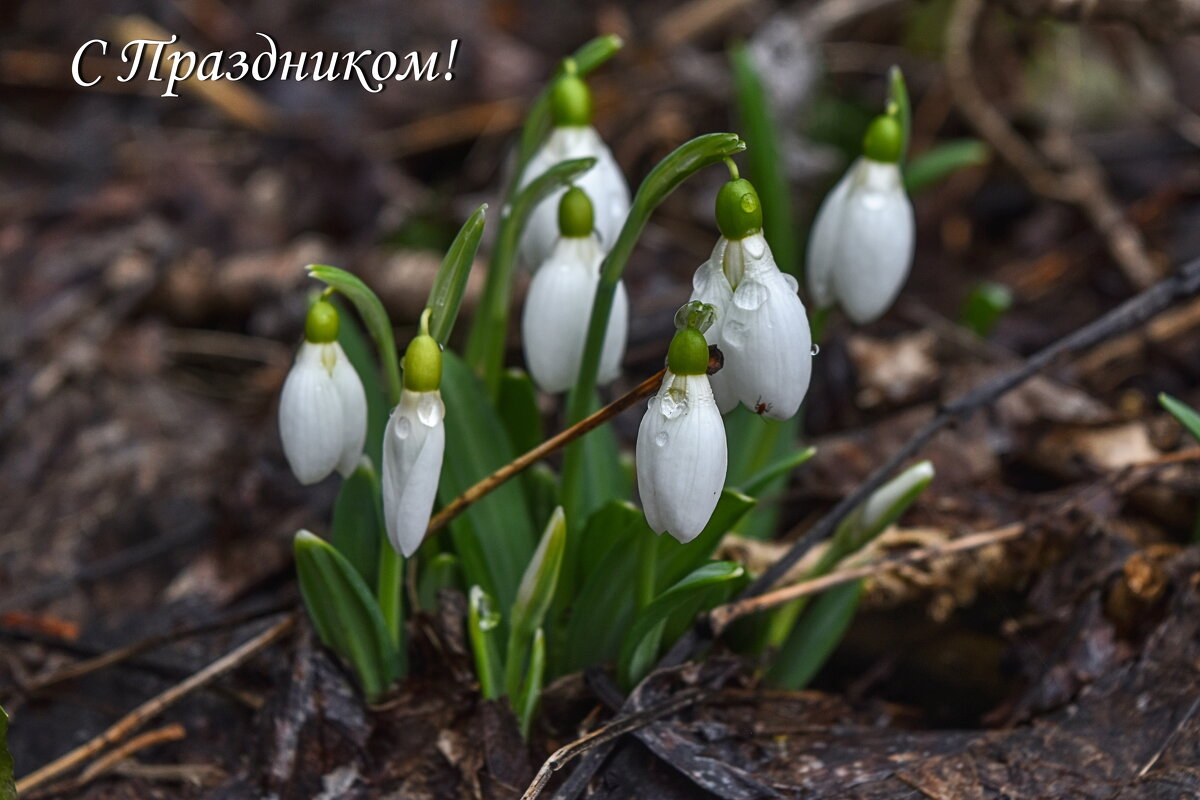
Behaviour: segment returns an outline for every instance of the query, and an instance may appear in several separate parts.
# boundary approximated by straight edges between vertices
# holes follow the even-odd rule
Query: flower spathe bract
[[[681,543],[688,543],[701,533],[714,511],[725,481],[727,466],[727,447],[724,426],[706,374],[676,375],[668,369],[658,392],[650,401],[639,428],[636,449],[638,488],[648,524],[656,533],[668,532]]]
[[[392,547],[407,557],[415,553],[422,541],[429,522],[441,472],[445,446],[444,416],[445,408],[439,390],[415,391],[406,388],[402,392],[400,402],[392,412],[385,430],[383,445],[382,491],[385,525]]]
[[[560,238],[550,256],[534,275],[526,298],[522,319],[522,338],[527,368],[534,381],[543,391],[555,393],[567,390],[576,382],[600,274],[599,269],[604,254],[595,236]],[[618,282],[603,346],[597,378],[600,383],[612,381],[619,373],[626,343],[628,324],[628,298],[623,282]]]
[[[759,413],[777,419],[788,419],[796,413],[809,387],[812,366],[811,333],[804,306],[797,294],[797,283],[791,275],[781,272],[761,231],[733,241],[721,236],[708,260],[694,274],[692,299],[713,305],[717,311],[715,323],[705,333],[708,343],[718,345],[725,358],[724,368],[712,377],[712,388],[721,412],[728,412],[740,402]]]
[[[520,183],[522,188],[554,165],[566,160],[589,157],[596,158],[596,164],[576,180],[577,185],[586,192],[594,207],[594,225],[605,253],[614,242],[630,210],[630,194],[628,186],[611,152],[594,128],[588,125],[554,127],[546,140],[534,154],[523,171]],[[547,196],[532,212],[521,238],[520,251],[523,262],[534,270],[549,258],[559,236],[557,208],[565,189],[561,189]]]
[[[279,410],[279,428],[285,456],[293,473],[302,484],[308,485],[321,481],[336,469],[344,476],[350,475],[358,464],[366,437],[367,401],[361,380],[342,348],[336,341],[319,343],[304,341],[283,386]]]
[[[915,225],[912,204],[904,190],[898,164],[878,161],[863,156],[856,161],[822,203],[816,218],[808,247],[807,280],[811,297],[819,308],[839,304],[854,322],[864,324],[880,317],[894,302],[905,282],[911,267],[915,242]]]

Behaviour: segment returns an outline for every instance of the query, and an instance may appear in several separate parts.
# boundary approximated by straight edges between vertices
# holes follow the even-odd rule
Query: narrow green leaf
[[[17,798],[13,774],[14,768],[13,760],[7,745],[7,735],[9,718],[4,709],[0,706],[0,800],[13,800]]]
[[[523,738],[528,739],[534,714],[540,701],[546,666],[546,649],[543,629],[539,627],[534,634],[526,675],[514,704]]]
[[[1166,393],[1160,393],[1158,399],[1163,408],[1173,415],[1194,438],[1200,441],[1200,414],[1183,402]]]
[[[803,412],[787,420],[775,420],[759,416],[745,406],[740,406],[724,417],[729,445],[728,484],[745,488],[752,482],[756,484],[754,492],[746,491],[757,498],[781,494],[786,487],[787,475],[778,475],[767,481],[758,480],[764,471],[796,451]],[[738,524],[739,533],[750,538],[765,540],[771,539],[777,529],[780,512],[780,503],[769,503],[757,507]]]
[[[556,507],[560,506],[558,477],[552,468],[543,462],[537,462],[526,470],[520,477],[531,519],[548,519]]]
[[[567,526],[563,510],[558,507],[550,518],[539,544],[525,572],[510,614],[511,624],[506,659],[506,691],[515,702],[521,687],[521,679],[526,670],[535,631],[540,628],[553,600],[561,568],[567,537]]]
[[[334,505],[331,535],[331,545],[353,565],[372,593],[377,586],[378,574],[377,562],[382,529],[381,500],[379,478],[370,459],[365,456],[355,471],[343,482]]]
[[[630,687],[646,675],[656,660],[662,643],[663,630],[672,614],[697,595],[721,583],[741,577],[744,571],[740,565],[732,562],[713,562],[701,567],[662,593],[645,609],[639,613],[626,634],[619,659],[618,671],[622,683]]]
[[[908,193],[914,195],[935,184],[960,169],[986,164],[990,160],[991,150],[985,143],[977,139],[969,138],[944,142],[913,158],[904,169],[904,185]]]
[[[459,312],[469,276],[484,230],[487,204],[482,204],[464,223],[445,254],[425,306],[432,310],[430,321],[430,333],[440,344],[445,345],[448,341]]]
[[[378,296],[358,277],[339,268],[323,265],[309,265],[308,270],[310,276],[325,283],[340,292],[355,305],[376,346],[385,377],[390,401],[394,405],[398,403],[402,387],[398,358],[391,323]]]
[[[492,700],[500,698],[503,691],[503,668],[499,653],[498,638],[501,617],[490,595],[476,584],[471,589],[468,600],[468,632],[475,659],[476,673],[480,682],[481,694],[486,699]]]
[[[450,532],[468,584],[479,584],[504,607],[512,605],[525,566],[533,552],[536,534],[520,483],[509,481],[471,505],[450,524]],[[461,359],[449,350],[443,353],[442,397],[446,407],[446,447],[438,495],[443,504],[448,503],[479,480],[510,461],[516,455],[501,422],[478,381]]]
[[[462,576],[458,558],[454,554],[443,552],[434,556],[425,567],[418,582],[418,604],[423,610],[432,611],[437,609],[439,592],[444,589],[462,589]]]
[[[811,607],[802,617],[784,646],[777,655],[768,674],[769,681],[782,688],[797,690],[803,688],[812,680],[836,648],[852,621],[863,592],[864,581],[860,580],[831,588],[816,598]]]
[[[725,488],[709,522],[697,538],[686,544],[681,544],[669,535],[659,536],[658,571],[658,586],[670,586],[698,568],[711,558],[723,536],[733,528],[756,503],[754,499],[734,489]]]
[[[522,370],[516,369],[506,369],[502,375],[496,405],[496,409],[516,450],[522,453],[526,452],[541,444],[545,437],[541,414],[537,401],[537,391],[529,375]]]
[[[628,498],[632,491],[632,476],[621,466],[619,446],[615,432],[611,425],[603,425],[578,440],[576,455],[582,462],[580,469],[587,478],[570,486],[563,485],[563,504],[570,520],[584,520],[610,500]],[[600,409],[600,402],[598,397],[593,400],[592,411]]]
[[[757,189],[762,205],[764,234],[780,268],[800,278],[799,248],[786,170],[780,169],[781,159],[777,125],[766,90],[749,51],[744,44],[736,44],[729,53],[735,84],[735,95],[743,139],[747,142],[748,177]]]
[[[513,199],[502,209],[497,236],[493,248],[480,303],[469,336],[465,356],[466,360],[482,377],[490,395],[495,396],[499,388],[508,329],[513,273],[520,236],[531,214],[541,201],[557,190],[567,185],[594,166],[595,158],[580,158],[561,162],[551,167],[513,195]]]
[[[904,162],[911,139],[911,105],[905,80],[902,72],[898,66],[893,65],[889,71],[888,113],[896,117],[900,124],[903,134],[903,145],[901,149],[901,163]]]
[[[990,335],[999,319],[1011,308],[1013,301],[1013,292],[1005,285],[989,281],[983,281],[973,287],[964,304],[960,317],[960,323],[981,338],[986,338]]]
[[[809,460],[818,452],[815,447],[810,446],[805,448],[799,448],[768,465],[741,482],[743,491],[748,495],[757,496],[778,480],[785,477],[795,469]]]
[[[294,551],[302,596],[310,617],[322,642],[348,661],[355,670],[368,701],[373,702],[404,672],[403,653],[399,652],[387,630],[383,616],[370,591],[353,566],[330,545],[307,531],[296,533]]]

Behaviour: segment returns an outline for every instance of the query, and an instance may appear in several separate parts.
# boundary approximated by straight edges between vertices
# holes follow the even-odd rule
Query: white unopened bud
[[[344,476],[351,475],[361,456],[366,435],[367,401],[360,378],[337,341],[318,343],[304,341],[282,389],[279,411],[279,428],[285,456],[292,471],[300,482],[307,485],[319,482],[337,469]]]
[[[383,448],[382,489],[385,525],[392,547],[408,558],[419,548],[427,529],[437,491],[445,450],[444,407],[439,390],[419,391],[404,389],[399,403],[392,412],[384,434]]]

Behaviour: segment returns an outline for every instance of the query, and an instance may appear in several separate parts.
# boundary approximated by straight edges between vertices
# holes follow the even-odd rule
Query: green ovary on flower
[[[882,163],[898,163],[902,155],[904,135],[900,124],[892,115],[880,115],[875,118],[869,126],[863,141],[863,154],[871,160]]]
[[[321,298],[311,305],[306,316],[305,329],[305,337],[308,342],[320,344],[336,341],[339,331],[339,317],[336,308],[328,300]]]
[[[718,227],[724,237],[731,240],[741,239],[762,229],[762,208],[757,192],[748,180],[738,178],[725,183],[717,195],[715,210]]]
[[[701,375],[707,372],[709,357],[708,345],[703,335],[695,328],[689,327],[676,332],[669,347],[667,362],[671,372],[677,375]]]
[[[584,80],[574,73],[573,64],[568,62],[568,72],[557,81],[551,90],[550,100],[553,123],[557,127],[582,126],[590,125],[592,118],[592,103],[591,92]]]
[[[577,238],[591,236],[594,226],[594,211],[592,203],[586,192],[577,186],[573,186],[564,193],[559,203],[558,210],[558,222],[561,235],[565,237]]]

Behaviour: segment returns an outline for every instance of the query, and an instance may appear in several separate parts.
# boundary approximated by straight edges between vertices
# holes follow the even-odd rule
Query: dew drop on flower
[[[786,273],[781,273],[784,283],[788,286],[790,293],[798,293],[798,281],[793,275]]]
[[[420,422],[428,427],[435,427],[441,420],[442,414],[438,398],[432,393],[426,393],[418,400],[417,412],[417,416]]]
[[[758,259],[764,256],[767,244],[765,238],[761,236],[748,236],[741,240],[742,247],[751,258]]]
[[[769,291],[766,286],[757,281],[747,280],[742,283],[734,293],[733,298],[734,305],[741,309],[749,311],[757,310],[768,300]]]
[[[411,432],[411,422],[407,417],[401,416],[397,420],[395,428],[394,428],[396,437],[400,439],[407,439]]]
[[[688,406],[686,398],[683,393],[671,388],[660,400],[660,411],[667,420],[675,419],[685,413],[686,413]]]
[[[811,356],[817,356],[820,352],[820,346],[817,344],[812,344],[810,351]]]
[[[732,348],[739,348],[744,344],[746,336],[747,328],[746,324],[740,320],[731,320],[725,326],[722,331],[722,336],[726,345]]]
[[[666,445],[668,441],[668,434],[665,432],[659,432],[655,438],[655,444],[660,447],[662,447]]]

